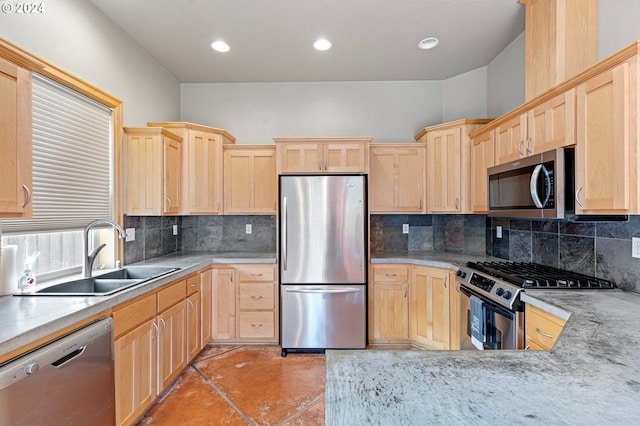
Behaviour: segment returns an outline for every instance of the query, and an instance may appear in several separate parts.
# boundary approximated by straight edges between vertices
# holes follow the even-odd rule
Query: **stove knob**
[[[39,364],[36,362],[31,362],[33,363],[29,363],[25,368],[25,372],[27,375],[31,375],[36,373],[39,369]]]
[[[462,271],[463,270],[458,270],[456,273],[457,276],[463,278],[463,280],[466,276],[467,275],[466,272]]]
[[[496,289],[496,295],[498,296],[502,296],[504,292],[504,290],[500,287]]]
[[[507,300],[511,298],[511,294],[512,295],[510,291],[505,291],[502,296],[503,296],[503,298],[507,299]]]

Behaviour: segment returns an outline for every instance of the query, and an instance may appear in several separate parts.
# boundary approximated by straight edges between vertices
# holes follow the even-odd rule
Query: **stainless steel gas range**
[[[469,262],[457,271],[457,280],[460,284],[461,296],[461,320],[460,325],[461,349],[524,349],[524,306],[519,297],[523,291],[534,291],[540,289],[582,290],[589,289],[615,289],[615,284],[610,281],[533,263],[503,262]]]

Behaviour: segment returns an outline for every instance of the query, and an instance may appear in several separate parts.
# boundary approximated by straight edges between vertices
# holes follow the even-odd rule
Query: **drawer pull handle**
[[[190,284],[190,287],[195,287],[199,284],[197,283],[192,283],[194,284]]]
[[[194,309],[194,305],[193,302],[189,299],[187,299],[187,301],[190,307],[190,310],[193,310]]]
[[[550,335],[541,331],[539,328],[536,328],[536,333],[537,333],[542,336],[548,338],[552,339],[555,337],[552,335]]]
[[[389,278],[393,278],[397,277],[397,274],[392,274],[388,273],[384,275]]]
[[[251,276],[255,277],[259,277],[264,275],[261,273],[252,273]]]
[[[251,326],[255,328],[258,328],[263,326],[263,324],[261,323],[252,323]]]
[[[25,202],[22,206],[23,209],[27,207],[31,200],[31,193],[29,189],[26,185],[23,184],[22,187],[26,193],[27,197]]]
[[[153,335],[151,337],[153,341],[154,340],[158,337],[159,333],[159,328],[155,321],[154,323],[153,321],[152,325],[154,330],[155,330],[155,334],[151,334]]]
[[[263,296],[259,295],[253,295],[252,294],[251,299],[258,300],[263,298]]]

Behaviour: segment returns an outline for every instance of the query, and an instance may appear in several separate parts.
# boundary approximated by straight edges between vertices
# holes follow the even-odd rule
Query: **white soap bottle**
[[[33,265],[39,254],[39,252],[37,251],[28,257],[25,263],[25,269],[20,277],[18,281],[18,287],[22,293],[23,293],[34,288],[36,284],[36,278],[32,271]]]

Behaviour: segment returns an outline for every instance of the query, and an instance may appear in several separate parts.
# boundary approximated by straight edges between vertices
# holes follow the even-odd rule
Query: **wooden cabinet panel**
[[[527,131],[527,114],[521,114],[510,119],[499,125],[495,131],[495,154],[496,164],[501,164],[516,160],[523,156],[527,155],[525,146]]]
[[[408,282],[391,283],[377,282],[373,282],[373,311],[372,338],[377,341],[394,340],[405,341],[409,339],[409,301],[408,296],[409,286]]]
[[[181,207],[181,147],[182,139],[178,136],[171,133],[161,128],[124,128],[126,137],[124,153],[125,161],[125,213],[129,215],[150,215],[179,214]]]
[[[275,279],[275,269],[273,265],[237,265],[237,270],[240,282],[258,281],[265,282],[273,282]]]
[[[157,312],[156,301],[156,294],[151,294],[147,296],[114,311],[112,315],[114,322],[114,337],[117,338],[126,332],[138,326],[145,321],[155,318]]]
[[[191,294],[186,300],[186,333],[187,363],[191,362],[198,354],[201,348],[200,327],[200,306],[201,308],[200,299],[200,292],[198,291]]]
[[[159,351],[158,352],[158,395],[165,389],[177,378],[187,365],[187,349],[186,306],[185,302],[182,301],[160,313],[158,317],[160,330],[158,338]]]
[[[115,340],[114,349],[115,384],[116,404],[116,421],[118,425],[131,425],[154,401],[157,394],[157,334],[158,330],[154,319],[145,322],[130,332]]]
[[[277,198],[277,184],[275,147],[255,146],[231,146],[224,151],[224,168],[225,172],[224,189],[224,210],[226,214],[275,214]]]
[[[564,327],[566,321],[534,306],[527,304],[525,307],[525,346],[532,350],[548,350],[552,348]]]
[[[637,188],[637,182],[630,180],[630,141],[629,122],[631,105],[630,100],[630,72],[628,63],[624,63],[597,75],[577,87],[577,119],[576,168],[576,213],[585,214],[627,214],[630,209],[630,186]]]
[[[408,282],[410,278],[409,267],[404,265],[397,265],[393,264],[387,265],[379,264],[381,265],[373,265],[373,282]]]
[[[379,213],[422,213],[426,212],[425,191],[426,180],[425,173],[425,146],[415,144],[376,144],[371,146],[370,153],[370,172],[369,176],[370,198],[369,211]]]
[[[488,184],[487,169],[495,165],[495,150],[494,131],[491,130],[474,137],[471,148],[471,186],[470,191],[471,203],[471,211],[474,213],[486,213],[488,210]]]
[[[236,270],[238,281],[237,315],[238,319],[238,338],[243,339],[251,339],[261,341],[277,342],[278,337],[277,324],[277,317],[278,311],[276,307],[277,293],[277,286],[274,265],[237,265]]]
[[[245,339],[273,339],[276,333],[275,328],[274,311],[270,310],[271,311],[257,312],[252,311],[239,313],[239,337]]]
[[[234,269],[230,268],[228,269],[214,269],[212,272],[212,295],[213,299],[212,306],[212,339],[234,339],[236,336],[236,289],[234,281]]]
[[[31,72],[1,58],[0,59],[0,169],[2,171],[2,185],[0,185],[0,217],[26,218],[31,216],[32,206],[31,202],[32,186],[32,118]]]
[[[250,310],[273,309],[274,305],[274,283],[241,283],[239,285],[239,291],[238,298],[240,310]]]
[[[277,169],[279,174],[293,174],[300,173],[304,174],[329,173],[368,173],[368,158],[370,138],[275,138],[277,155]]]
[[[450,349],[450,275],[448,271],[443,269],[422,267],[412,267],[410,318],[410,337],[413,342],[427,347],[441,349]]]
[[[525,144],[525,151],[528,153],[540,153],[566,146],[575,144],[575,90],[572,89],[551,99],[531,109],[527,114],[528,123],[527,128],[527,138]]]
[[[161,289],[157,294],[157,308],[158,312],[162,312],[169,307],[185,299],[187,292],[187,280],[180,280]]]
[[[201,339],[200,344],[200,349],[204,348],[209,343],[212,338],[212,293],[212,270],[209,269],[200,273],[200,282],[201,286],[200,290],[201,298],[201,324],[200,335]]]
[[[444,212],[462,212],[462,186],[463,176],[467,172],[462,170],[462,157],[463,151],[461,135],[462,128],[454,128],[445,130],[430,132],[428,136],[428,180],[429,210],[435,213]]]

